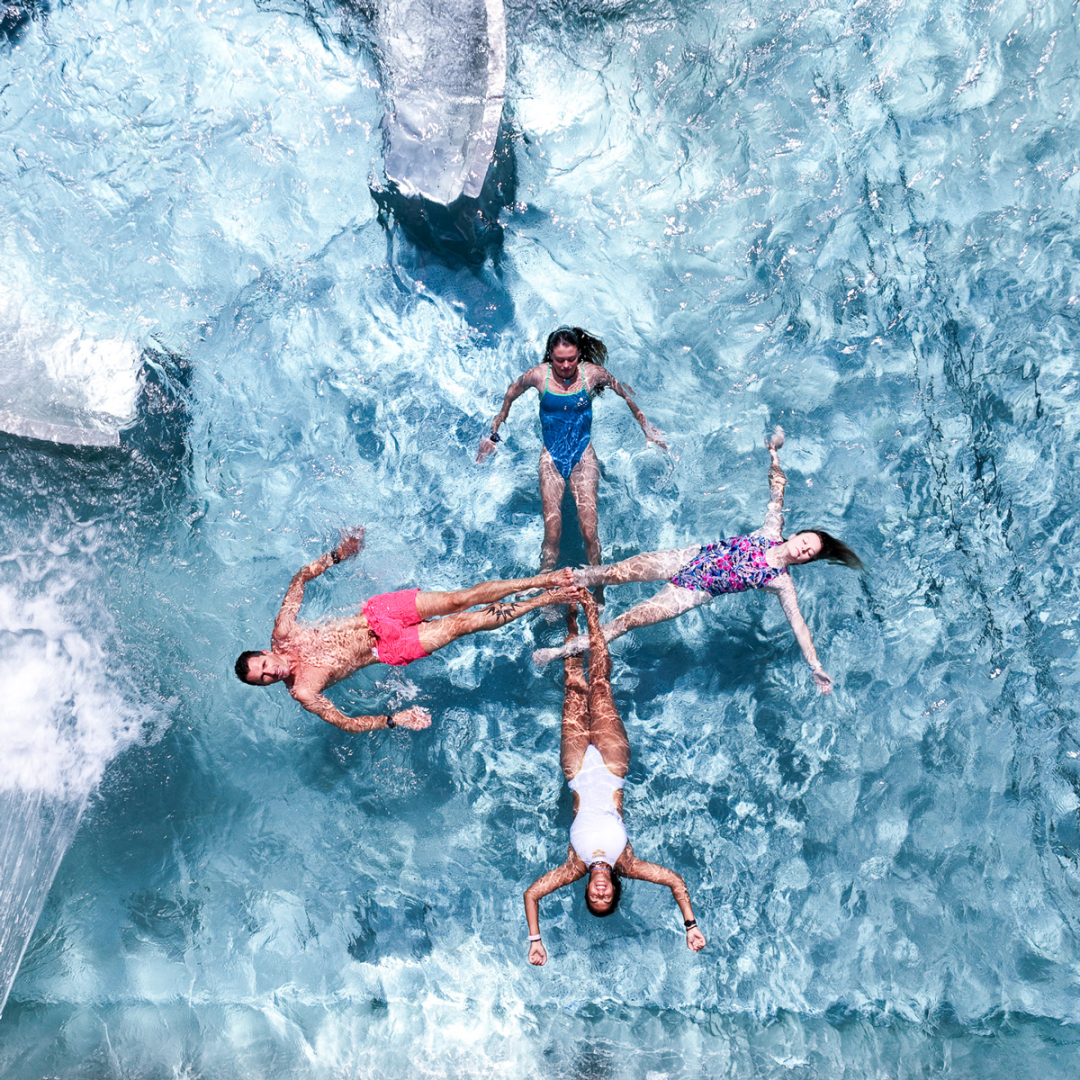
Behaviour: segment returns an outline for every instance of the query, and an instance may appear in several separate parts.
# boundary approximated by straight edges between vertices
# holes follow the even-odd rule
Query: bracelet
[[[530,942],[538,942],[542,939],[540,933],[535,935],[529,935],[528,940]]]
[[[331,556],[332,562],[335,566],[341,562],[341,556],[338,550],[334,549],[330,554]]]
[[[501,437],[499,436],[498,432],[493,430],[490,433],[488,437],[491,442],[496,443],[502,441]]]
[[[392,728],[398,726],[394,721],[392,714],[385,714],[384,718],[386,721],[386,728]]]
[[[690,920],[684,920],[684,924],[686,931],[690,930],[697,927],[697,922],[695,918]]]
[[[823,666],[820,661],[815,664],[807,663],[811,673],[814,673],[820,670],[823,670]]]

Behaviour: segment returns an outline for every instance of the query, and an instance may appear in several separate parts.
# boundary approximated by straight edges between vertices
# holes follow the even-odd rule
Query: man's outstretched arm
[[[414,707],[394,713],[371,716],[348,717],[339,710],[322,694],[294,689],[293,696],[304,708],[337,727],[351,733],[365,732],[393,727],[402,727],[414,730],[423,730],[431,725],[431,716],[427,710],[419,707]]]
[[[358,554],[364,544],[364,527],[358,527],[352,531],[344,533],[337,547],[303,567],[293,576],[276,618],[272,633],[274,639],[287,636],[295,624],[296,618],[303,599],[306,584],[326,571],[329,567]]]

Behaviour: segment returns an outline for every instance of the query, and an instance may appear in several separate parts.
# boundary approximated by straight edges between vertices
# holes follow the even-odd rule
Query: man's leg
[[[519,618],[527,612],[546,605],[573,603],[578,600],[578,592],[572,586],[542,593],[525,600],[496,602],[478,611],[461,611],[427,622],[421,622],[417,628],[421,647],[429,654],[464,636],[481,631],[495,629]],[[514,582],[499,582],[486,584],[508,586],[498,597],[525,589],[544,587],[549,574]]]
[[[441,592],[419,592],[416,597],[417,614],[421,620],[452,614],[480,604],[490,604],[516,592],[537,588],[544,589],[563,587],[572,584],[572,573],[568,568],[557,571],[548,571],[533,577],[524,579],[487,581],[465,589]]]
[[[574,583],[588,587],[602,585],[665,580],[671,578],[684,565],[696,556],[701,549],[701,545],[693,545],[686,548],[644,553],[611,565],[583,568],[574,571]]]

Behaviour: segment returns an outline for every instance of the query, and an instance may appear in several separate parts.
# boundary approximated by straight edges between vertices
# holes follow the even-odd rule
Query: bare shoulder
[[[584,360],[580,366],[581,373],[586,384],[591,390],[601,386],[617,385],[617,381],[614,375],[605,367]]]

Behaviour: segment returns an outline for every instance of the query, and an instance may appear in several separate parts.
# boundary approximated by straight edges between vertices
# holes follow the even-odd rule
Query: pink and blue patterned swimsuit
[[[766,562],[766,551],[782,543],[754,533],[734,537],[712,544],[704,545],[698,554],[680,569],[671,580],[671,584],[697,591],[706,591],[715,596],[765,587],[782,574],[787,572],[787,568],[773,568]]]

